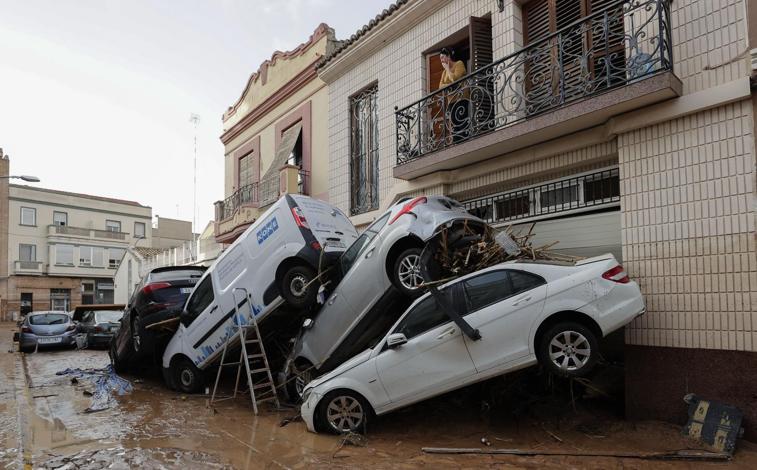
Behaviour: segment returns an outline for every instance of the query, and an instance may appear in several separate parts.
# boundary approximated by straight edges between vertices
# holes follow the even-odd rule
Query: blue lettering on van
[[[265,223],[261,229],[256,233],[258,244],[261,244],[275,232],[279,227],[276,219],[274,216],[269,222]]]

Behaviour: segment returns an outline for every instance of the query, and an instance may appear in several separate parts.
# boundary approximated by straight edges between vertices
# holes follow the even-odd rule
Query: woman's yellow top
[[[455,61],[452,65],[449,73],[445,68],[442,72],[439,88],[442,88],[452,83],[466,75],[466,69],[465,65],[463,61]]]

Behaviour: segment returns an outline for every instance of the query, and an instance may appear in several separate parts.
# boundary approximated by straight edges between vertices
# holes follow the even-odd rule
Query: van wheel
[[[599,345],[595,334],[588,328],[576,322],[562,322],[552,327],[542,336],[537,354],[540,363],[552,373],[565,377],[581,377],[586,375],[592,370],[598,359],[599,353]]]
[[[171,366],[173,374],[173,385],[181,392],[190,394],[199,392],[201,390],[204,383],[201,372],[192,362],[185,358],[179,358]]]
[[[420,257],[422,250],[419,248],[410,248],[403,251],[394,262],[391,279],[393,283],[400,291],[405,296],[412,299],[417,297],[422,294],[422,290],[420,286],[424,281],[421,275],[420,268]]]
[[[315,378],[314,370],[311,364],[308,362],[300,365],[299,367],[292,365],[287,376],[286,388],[289,399],[292,403],[300,403],[305,386]]]
[[[373,414],[371,407],[365,399],[357,393],[350,390],[342,389],[328,393],[321,401],[316,412],[316,417],[318,428],[336,434],[342,434],[350,432],[355,432],[364,433],[368,418]]]
[[[310,284],[312,280],[317,276],[314,270],[307,266],[300,265],[291,268],[286,272],[282,278],[280,289],[281,294],[285,301],[291,306],[298,309],[304,309],[314,304],[318,288],[317,283]]]

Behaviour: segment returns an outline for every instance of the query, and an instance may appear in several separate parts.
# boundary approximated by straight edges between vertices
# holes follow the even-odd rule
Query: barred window
[[[379,205],[379,191],[378,168],[379,152],[378,113],[377,98],[378,88],[377,84],[373,84],[350,99],[351,120],[350,125],[350,168],[351,214],[357,214],[377,209]]]

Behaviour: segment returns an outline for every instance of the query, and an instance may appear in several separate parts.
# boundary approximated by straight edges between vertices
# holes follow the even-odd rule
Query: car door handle
[[[218,305],[214,306],[213,306],[209,312],[211,314],[215,311],[217,310],[218,306]]]
[[[439,340],[443,339],[447,336],[451,336],[455,334],[456,330],[455,328],[449,328],[440,334],[436,339]]]
[[[368,250],[365,256],[366,259],[371,257],[375,249],[375,246]]]
[[[524,302],[526,302],[530,301],[532,297],[530,296],[525,296],[527,297],[522,297],[514,302],[514,303],[511,305],[516,306]]]
[[[338,296],[337,292],[336,294],[335,292],[330,298],[327,303],[329,305],[333,305],[333,304]]]

